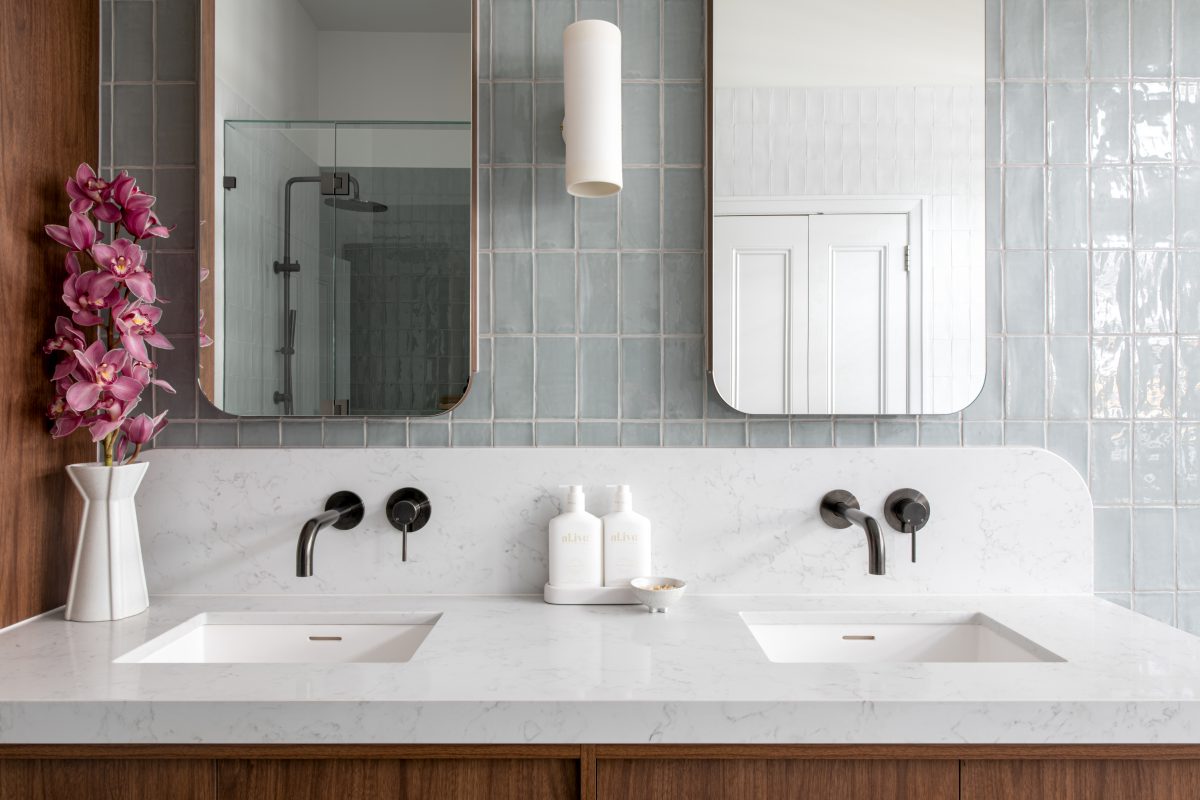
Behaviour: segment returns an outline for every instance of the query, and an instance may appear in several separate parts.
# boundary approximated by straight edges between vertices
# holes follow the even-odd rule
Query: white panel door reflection
[[[834,414],[902,414],[919,407],[920,373],[913,343],[920,341],[919,314],[911,313],[910,276],[906,262],[910,222],[907,214],[830,214],[826,215],[726,216],[714,219],[713,379],[719,394],[733,407],[751,414]]]

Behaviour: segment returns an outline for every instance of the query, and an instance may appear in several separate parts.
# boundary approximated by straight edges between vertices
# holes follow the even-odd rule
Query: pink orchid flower
[[[100,399],[94,408],[95,415],[85,420],[85,426],[90,430],[93,442],[98,442],[120,429],[138,402],[138,398],[128,401],[109,396]]]
[[[151,209],[156,201],[155,197],[142,191],[133,178],[123,171],[112,184],[111,198],[123,209],[122,225],[138,239],[150,237],[168,238],[170,229],[162,225]]]
[[[86,273],[71,275],[64,281],[62,299],[72,313],[72,319],[78,326],[89,327],[103,324],[103,319],[98,312],[119,302],[120,296],[116,278],[112,274],[93,271]]]
[[[120,429],[132,444],[139,446],[144,445],[156,437],[167,424],[165,417],[168,412],[164,411],[153,418],[143,413],[135,418],[127,418]]]
[[[83,333],[73,326],[67,318],[60,316],[56,318],[55,335],[46,341],[43,346],[43,352],[47,354],[57,351],[62,351],[69,354],[78,349],[86,349],[87,343]]]
[[[54,335],[43,343],[44,354],[59,354],[52,379],[54,397],[46,412],[53,437],[60,438],[86,428],[94,442],[104,442],[104,463],[109,466],[135,460],[141,447],[155,437],[165,425],[165,415],[130,417],[146,389],[152,387],[174,394],[170,384],[155,377],[156,365],[149,359],[149,347],[171,350],[171,342],[157,329],[163,311],[151,303],[162,303],[146,265],[148,255],[136,241],[146,237],[168,238],[171,229],[163,225],[153,210],[157,198],[142,191],[133,177],[123,171],[110,182],[102,178],[85,162],[65,184],[71,207],[67,225],[46,225],[46,234],[67,248],[62,298],[71,315],[57,318]],[[120,225],[129,235],[106,243],[97,227],[101,222]],[[79,253],[87,253],[98,269],[84,271]],[[120,336],[121,346],[109,349],[109,342]]]
[[[152,418],[145,414],[140,415],[135,418],[127,418],[122,424],[120,430],[122,435],[116,443],[115,454],[118,461],[125,461],[127,455],[135,456],[145,444],[154,439],[166,425],[166,410],[157,416]]]
[[[176,394],[176,390],[167,382],[156,377],[152,370],[158,366],[151,362],[131,360],[126,372],[144,387],[153,385],[171,394]]]
[[[45,225],[45,232],[54,240],[75,251],[88,251],[99,238],[99,233],[94,224],[90,221],[85,213],[74,212],[70,215],[67,226],[57,225]]]
[[[77,350],[81,350],[87,348],[87,342],[83,333],[73,326],[65,317],[60,316],[56,319],[55,334],[43,344],[43,352],[47,354],[61,351],[69,356]],[[77,367],[77,363],[73,357],[60,360],[56,367],[52,380],[59,381],[71,375]]]
[[[152,281],[152,276],[145,268],[146,255],[142,248],[128,239],[118,238],[110,244],[96,243],[90,250],[91,257],[101,269],[111,274],[126,285],[138,298],[147,302],[153,302],[156,298],[156,289]]]
[[[131,197],[141,194],[149,198],[151,205],[155,199],[151,196],[143,194],[136,181],[126,170],[122,170],[110,183],[104,195],[105,199],[111,199],[123,207],[128,206]]]
[[[92,409],[97,403],[104,391],[117,400],[128,401],[138,399],[145,384],[123,373],[129,362],[129,354],[120,348],[105,352],[104,342],[96,341],[85,350],[73,352],[74,358],[78,361],[83,377],[69,388],[64,397],[72,410],[82,413]]]
[[[51,429],[52,438],[62,438],[69,435],[79,428],[84,421],[83,416],[71,410],[66,401],[64,396],[60,394],[52,401],[47,410],[47,417],[54,423]]]
[[[131,302],[124,302],[113,308],[112,317],[121,335],[122,345],[137,362],[148,362],[147,344],[159,349],[173,349],[173,345],[162,333],[158,332],[156,326],[163,311],[156,307],[143,304],[136,300]]]
[[[69,195],[74,199],[83,199],[97,205],[103,202],[105,192],[109,186],[108,182],[98,177],[94,170],[86,163],[81,163],[77,168],[75,176],[67,181],[66,188]]]
[[[107,198],[110,184],[97,176],[94,170],[85,162],[78,166],[75,176],[67,181],[66,186],[67,193],[72,199],[70,206],[72,212],[83,213],[92,210],[98,220],[110,223],[119,221],[121,217],[121,210]]]
[[[131,210],[126,208],[122,221],[123,226],[138,239],[150,237],[169,238],[171,228],[162,225],[156,215],[148,208]]]

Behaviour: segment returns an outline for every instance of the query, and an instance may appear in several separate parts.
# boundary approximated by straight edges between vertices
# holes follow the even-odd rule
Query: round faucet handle
[[[393,493],[388,500],[386,506],[386,516],[392,526],[407,533],[419,530],[429,521],[431,514],[431,505],[428,497],[418,489],[412,488],[404,488]]]
[[[905,526],[910,529],[918,529],[923,526],[929,520],[929,512],[927,507],[914,500],[903,500],[898,504],[897,515]]]
[[[902,489],[894,492],[889,496],[885,504],[885,517],[892,528],[905,533],[914,533],[924,527],[930,518],[930,504],[926,497],[921,493],[913,489]]]
[[[409,527],[417,519],[420,509],[418,505],[410,500],[404,500],[391,505],[388,509],[389,519],[393,525],[405,527]]]

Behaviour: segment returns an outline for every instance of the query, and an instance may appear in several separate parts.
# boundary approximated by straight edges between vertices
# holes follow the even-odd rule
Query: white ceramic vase
[[[148,609],[148,598],[134,498],[148,467],[147,462],[110,467],[97,464],[74,464],[67,467],[70,478],[84,498],[84,507],[66,609],[66,619],[74,621],[111,621],[136,615]]]

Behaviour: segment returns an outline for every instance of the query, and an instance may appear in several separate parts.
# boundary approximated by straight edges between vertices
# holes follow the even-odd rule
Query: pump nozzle
[[[629,485],[622,484],[618,485],[607,485],[607,488],[615,489],[613,500],[613,511],[619,511],[632,510],[632,493]]]
[[[585,496],[582,485],[564,484],[558,487],[568,489],[566,498],[565,511],[569,512],[574,511],[581,511],[585,510]]]

